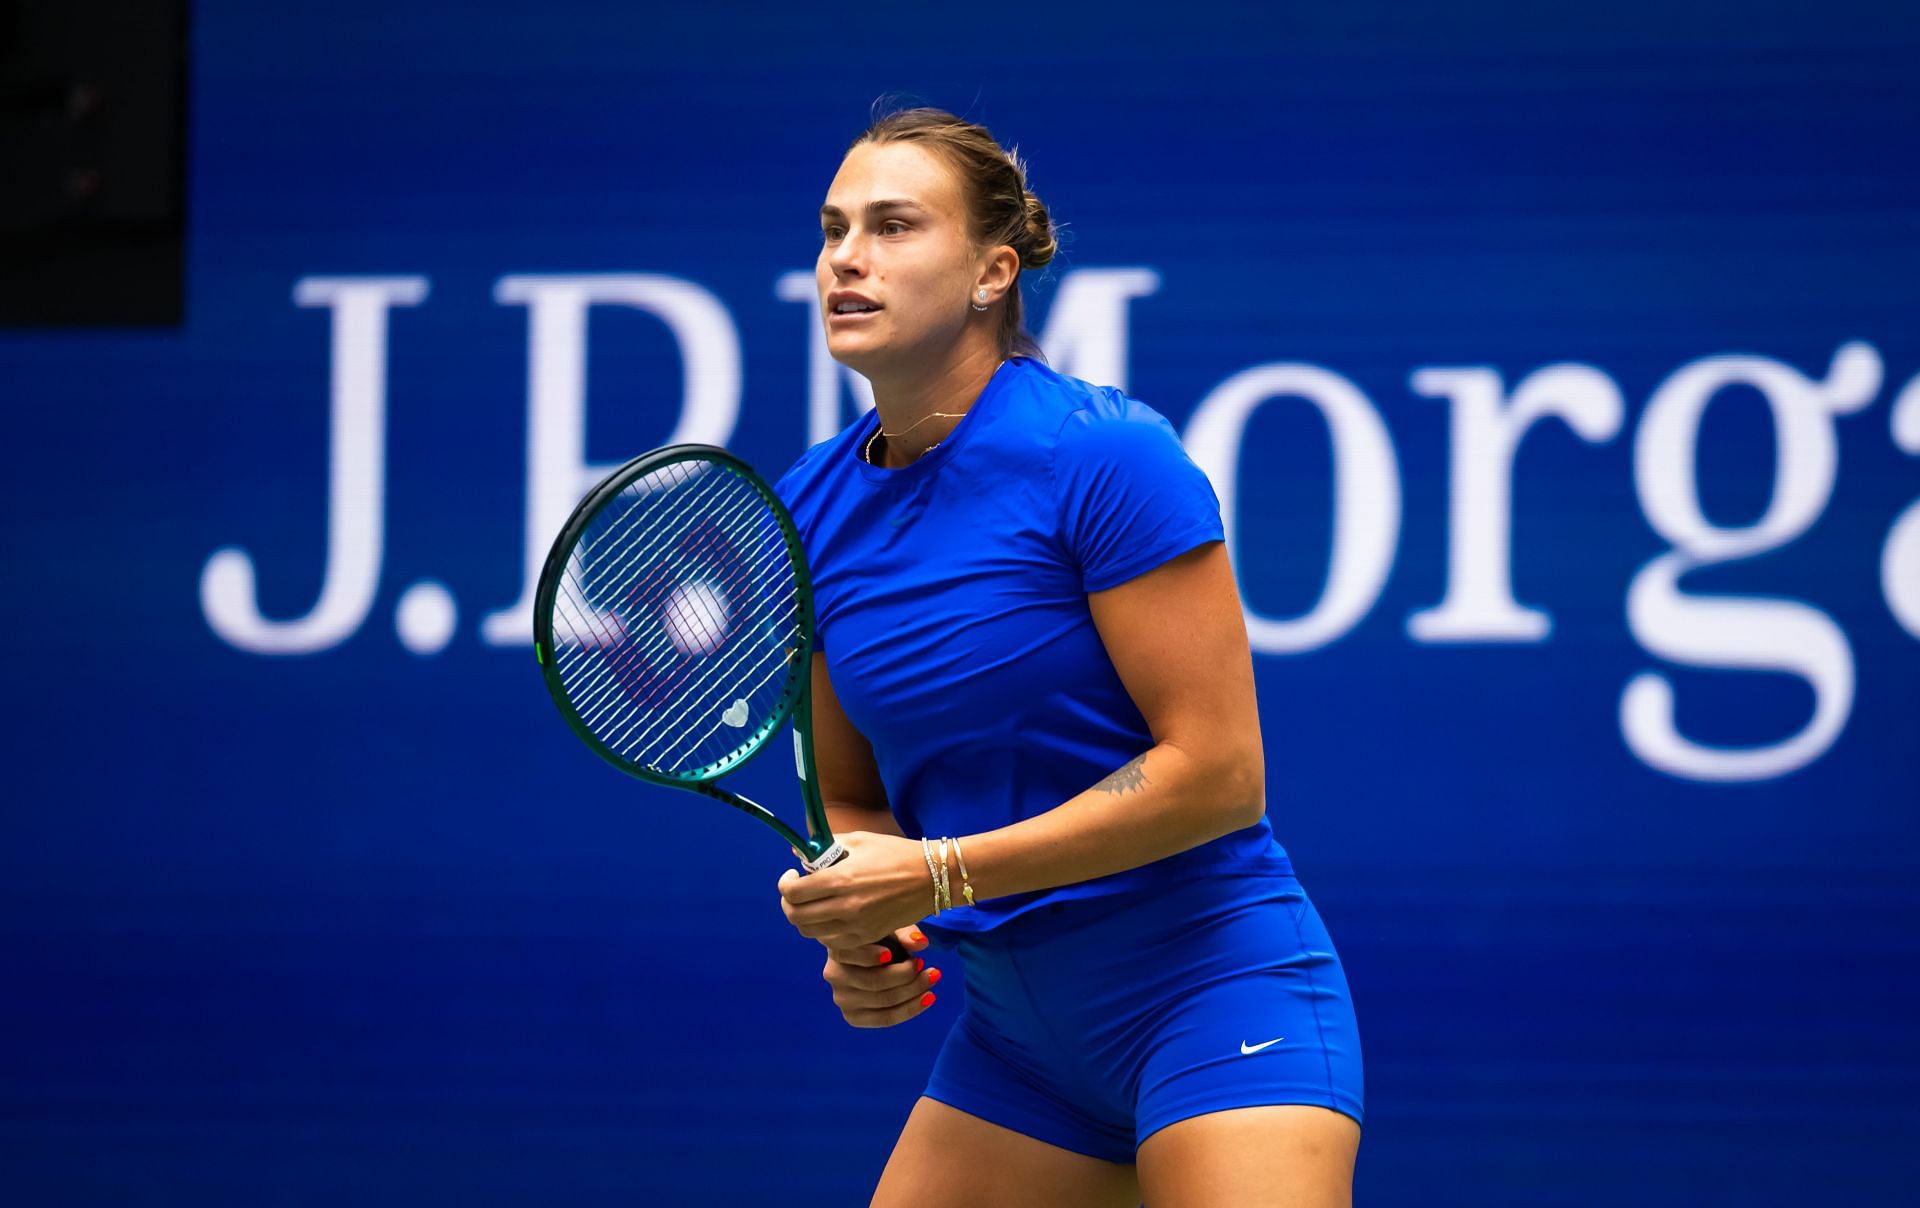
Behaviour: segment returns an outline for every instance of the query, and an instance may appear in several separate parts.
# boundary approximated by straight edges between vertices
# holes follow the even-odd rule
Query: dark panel
[[[40,326],[173,325],[184,313],[185,108],[187,87],[186,0],[10,0],[0,12],[0,160],[7,166],[0,204],[0,325]]]

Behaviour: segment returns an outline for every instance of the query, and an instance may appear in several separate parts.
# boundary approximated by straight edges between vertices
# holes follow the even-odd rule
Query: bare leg
[[[1361,1128],[1352,1118],[1330,1109],[1303,1104],[1232,1109],[1186,1119],[1153,1133],[1138,1149],[1138,1174],[1148,1208],[1351,1208],[1353,1174]]]
[[[1112,1208],[1132,1208],[1140,1202],[1134,1166],[1117,1164],[1065,1150],[975,1117],[923,1096],[912,1111],[882,1175],[869,1208]]]

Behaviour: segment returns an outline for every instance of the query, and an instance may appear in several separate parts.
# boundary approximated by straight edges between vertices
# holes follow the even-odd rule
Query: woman
[[[804,455],[780,482],[813,566],[821,645],[813,666],[817,767],[832,827],[851,855],[827,871],[780,878],[783,909],[798,931],[827,947],[824,976],[849,1024],[880,1028],[912,1019],[935,1003],[940,972],[920,957],[896,963],[875,938],[892,934],[918,953],[932,932],[965,960],[968,1000],[892,1153],[872,1202],[885,1208],[1027,1205],[1348,1205],[1361,1116],[1360,1054],[1353,1012],[1333,947],[1264,819],[1263,761],[1249,650],[1214,493],[1162,417],[1123,394],[1053,373],[1022,326],[1018,274],[1052,259],[1054,230],[1019,161],[979,126],[923,108],[883,118],[852,144],[827,192],[816,273],[830,353],[872,382],[876,410]]]

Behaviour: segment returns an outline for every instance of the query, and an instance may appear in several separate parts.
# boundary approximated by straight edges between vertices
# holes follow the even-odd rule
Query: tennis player
[[[966,998],[871,1201],[882,1208],[1152,1206],[1347,1206],[1362,1117],[1361,1051],[1350,994],[1331,940],[1265,819],[1263,758],[1250,653],[1215,494],[1161,415],[1121,393],[1053,372],[1023,327],[1019,275],[1053,258],[1055,230],[1020,161],[983,128],[936,109],[910,109],[878,120],[847,151],[822,206],[817,280],[830,354],[871,381],[877,409],[803,455],[777,485],[801,532],[814,580],[820,650],[813,667],[816,759],[831,825],[851,856],[816,875],[784,874],[778,886],[787,918],[828,950],[823,974],[849,1024],[880,1028],[913,1019],[937,1002],[940,971],[920,956],[896,961],[875,939],[893,933],[915,954],[935,938],[965,961]]]

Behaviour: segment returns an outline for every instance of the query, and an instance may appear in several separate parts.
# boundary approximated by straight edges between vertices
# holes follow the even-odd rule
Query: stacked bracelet
[[[922,837],[923,855],[928,867],[933,889],[934,915],[953,907],[953,900],[950,883],[949,850],[958,865],[962,879],[961,894],[966,905],[975,905],[975,899],[958,838],[943,837],[938,840],[937,859],[934,839]]]
[[[952,908],[952,899],[950,890],[948,858],[950,840],[944,837],[939,840],[939,868],[938,887],[943,910]]]
[[[970,906],[975,904],[974,893],[970,884],[970,880],[963,854],[961,852],[959,839],[955,837],[952,841],[954,855],[959,868],[962,879],[962,893],[965,903]]]
[[[935,865],[930,839],[922,838],[923,852],[933,884],[933,914],[937,915],[942,910],[941,899],[941,882],[939,873]]]

